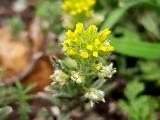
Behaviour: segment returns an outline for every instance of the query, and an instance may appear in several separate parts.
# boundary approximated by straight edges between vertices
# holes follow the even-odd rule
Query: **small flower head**
[[[85,98],[89,99],[91,102],[91,103],[99,101],[105,102],[104,96],[104,92],[100,90],[98,90],[94,88],[90,88],[85,94]]]
[[[71,79],[77,83],[78,84],[80,84],[84,82],[84,77],[79,74],[81,73],[74,71],[72,71],[71,75]]]
[[[83,51],[83,52],[80,53],[80,56],[85,59],[87,59],[89,57],[88,52]]]
[[[97,58],[100,56],[104,56],[113,51],[114,50],[113,46],[110,45],[108,40],[108,36],[111,32],[108,28],[103,30],[102,32],[98,32],[98,30],[96,26],[95,25],[91,25],[86,29],[84,29],[84,27],[82,23],[77,23],[74,31],[68,30],[66,34],[66,38],[63,43],[64,52],[68,55],[72,57],[79,57],[85,59],[92,57]]]
[[[97,63],[99,64],[94,64],[93,67],[96,71],[99,71],[103,69],[104,67],[102,63]]]
[[[114,73],[116,73],[116,69],[114,68],[113,67],[113,63],[111,63],[111,64],[107,66],[103,66],[99,71],[98,69],[98,74],[99,78],[104,79],[106,77],[111,78]]]
[[[109,64],[111,65],[105,67],[106,74],[108,78],[111,78],[114,73],[116,73],[116,68],[113,68],[113,63]]]
[[[57,82],[60,86],[64,86],[66,84],[67,80],[69,77],[69,76],[60,70],[55,70],[53,75],[50,76],[50,80],[51,78],[56,84]]]
[[[62,8],[64,12],[69,14],[73,16],[74,16],[78,15],[83,14],[87,16],[89,16],[91,14],[92,10],[93,7],[96,1],[94,0],[65,0],[64,5],[63,3]]]

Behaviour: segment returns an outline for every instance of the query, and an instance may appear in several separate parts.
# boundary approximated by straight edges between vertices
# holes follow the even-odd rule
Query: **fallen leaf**
[[[41,58],[37,60],[35,64],[31,73],[25,77],[23,81],[22,81],[24,85],[24,86],[28,86],[29,84],[36,83],[36,88],[35,88],[31,91],[34,93],[41,91],[45,90],[44,89],[44,87],[45,87],[51,83],[52,82],[50,78],[49,80],[49,76],[53,73],[53,70],[52,65],[48,57],[46,56],[42,56]]]
[[[11,35],[10,28],[8,27],[4,27],[0,29],[0,37],[1,35],[0,44],[0,67],[4,68],[6,71],[6,77],[12,76],[16,76],[20,74],[27,66],[30,62],[31,58],[31,55],[30,50],[28,46],[24,41],[18,40],[17,41],[18,37],[16,40],[13,39]]]

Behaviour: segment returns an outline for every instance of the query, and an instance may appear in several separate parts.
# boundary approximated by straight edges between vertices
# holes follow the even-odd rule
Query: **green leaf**
[[[122,17],[128,10],[129,9],[132,7],[136,6],[136,5],[144,3],[143,4],[143,5],[148,6],[153,10],[155,10],[159,15],[160,11],[160,6],[154,2],[151,1],[153,0],[134,0],[136,1],[132,1],[127,3],[123,6],[119,8],[117,8],[113,10],[112,11],[104,21],[101,26],[100,28],[101,30],[105,28],[106,27],[112,28]]]
[[[155,111],[155,110],[159,108],[158,100],[154,97],[146,95],[137,96],[138,94],[144,90],[144,85],[141,83],[135,80],[130,82],[129,83],[126,88],[125,91],[125,95],[127,96],[128,100],[127,102],[123,100],[119,100],[118,102],[118,106],[124,111],[126,112],[131,120],[156,120]]]
[[[53,97],[61,97],[64,98],[62,97],[66,98],[70,98],[72,96],[69,94],[64,92],[60,92],[55,94],[54,93]]]
[[[72,69],[77,68],[77,64],[76,61],[68,57],[65,57],[63,60],[63,64],[64,64],[70,68],[74,68]]]
[[[29,91],[30,93],[33,89],[34,88],[36,87],[36,83],[31,83],[33,84],[28,85],[26,89],[23,91],[27,94]]]
[[[142,24],[147,31],[155,36],[157,37],[155,38],[159,38],[159,31],[158,22],[155,20],[157,20],[155,16],[149,12],[147,14],[140,16],[139,22]]]
[[[117,106],[118,104],[118,108],[119,106],[122,110],[127,112],[128,110],[129,112],[129,105],[123,100],[119,100]]]
[[[20,17],[14,17],[12,18],[7,20],[7,22],[11,27],[11,31],[14,37],[17,37],[25,28],[25,26],[23,22]]]
[[[3,120],[13,111],[11,107],[8,106],[0,108],[0,120]]]
[[[133,37],[126,37],[124,34],[124,36],[119,38],[115,38],[115,37],[111,39],[111,43],[115,48],[115,52],[129,56],[134,57],[148,59],[160,59],[160,44],[158,43],[153,43],[145,42],[133,39],[135,38]]]
[[[124,7],[114,9],[108,16],[106,20],[105,20],[101,26],[101,29],[104,29],[106,27],[112,28],[121,18],[126,12],[128,9],[138,4],[144,2],[140,0],[138,1],[133,1],[128,3],[123,6]]]
[[[151,0],[144,0],[146,5],[147,6],[151,8],[153,10],[159,14],[160,14],[160,6],[158,0],[156,1],[158,2]]]
[[[136,81],[132,81],[130,82],[129,82],[126,88],[124,93],[128,100],[134,100],[137,96],[137,95],[143,91],[144,89],[144,85],[141,83]]]
[[[35,15],[49,21],[53,20],[53,21],[57,20],[57,17],[60,17],[61,13],[61,6],[62,2],[60,0],[58,1],[52,1],[42,0],[37,6],[35,13]]]
[[[16,88],[17,94],[16,101],[19,108],[18,113],[19,111],[20,119],[23,120],[28,120],[29,118],[28,114],[31,112],[31,109],[28,103],[28,100],[33,99],[32,95],[27,95],[26,93],[28,90],[30,90],[30,88],[26,89],[26,91],[25,93],[25,90],[20,82],[18,81],[16,84]]]
[[[115,89],[118,85],[117,82],[111,82],[113,83],[105,84],[103,85],[101,89],[105,92],[103,93],[107,93],[110,92]]]
[[[104,80],[99,79],[97,80],[90,86],[94,88],[99,89],[103,86],[106,81]]]
[[[51,3],[49,1],[45,1],[41,3],[37,6],[36,15],[37,16],[47,18],[48,18],[49,15],[50,17],[50,11]]]
[[[52,63],[54,68],[63,70],[66,74],[67,72],[68,74],[69,70],[68,66],[62,64],[62,61],[53,56],[51,56],[51,59],[50,59]]]
[[[57,120],[70,120],[69,115],[65,113],[61,113],[58,117]]]
[[[138,64],[139,69],[140,69],[143,74],[142,73],[142,78],[147,81],[154,81],[158,83],[159,83],[160,80],[160,73],[159,75],[160,71],[159,67],[160,69],[160,64],[157,63],[159,62],[153,61],[140,61]],[[160,85],[160,84],[157,84],[159,85]]]

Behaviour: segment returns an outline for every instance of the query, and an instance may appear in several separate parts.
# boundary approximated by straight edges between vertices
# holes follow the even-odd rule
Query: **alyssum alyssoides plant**
[[[99,33],[97,28],[95,25],[91,25],[86,29],[85,29],[83,24],[81,23],[77,23],[74,31],[68,30],[66,33],[66,38],[63,42],[63,49],[68,58],[71,58],[72,64],[66,64],[66,62],[62,60],[57,60],[54,56],[52,59],[55,68],[54,73],[50,77],[53,81],[53,83],[50,88],[54,92],[53,96],[59,98],[59,100],[57,101],[63,101],[60,105],[65,104],[67,105],[72,104],[77,105],[85,102],[89,100],[91,104],[91,106],[96,102],[102,101],[103,102],[105,101],[104,96],[104,91],[100,90],[103,86],[107,78],[111,78],[112,76],[116,71],[115,67],[114,69],[112,63],[108,64],[106,61],[107,56],[114,50],[114,47],[110,45],[108,38],[108,37],[111,32],[108,28],[107,28],[100,32]],[[70,101],[64,101],[68,99]],[[53,99],[56,100],[58,99]],[[73,100],[74,102],[71,101]]]

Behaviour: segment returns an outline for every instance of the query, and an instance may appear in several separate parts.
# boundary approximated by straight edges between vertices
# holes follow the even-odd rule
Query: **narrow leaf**
[[[115,48],[115,52],[129,56],[134,57],[148,59],[160,59],[160,44],[158,43],[151,43],[140,41],[135,41],[131,39],[133,38],[128,38],[126,39],[122,37],[123,38],[112,38],[111,43]]]
[[[118,8],[112,11],[107,18],[103,23],[101,27],[101,29],[104,29],[106,27],[112,28],[120,19],[126,12],[127,10],[133,6],[134,6],[144,1],[139,1],[141,0],[137,1],[133,1],[128,3],[122,7],[120,8]]]

